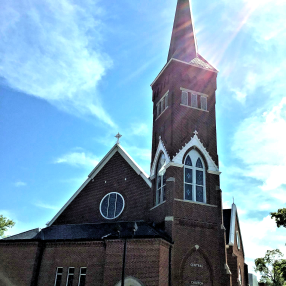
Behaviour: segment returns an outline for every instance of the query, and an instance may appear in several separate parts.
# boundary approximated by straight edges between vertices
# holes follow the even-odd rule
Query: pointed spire
[[[190,0],[178,0],[175,18],[173,28],[168,58],[168,62],[172,58],[174,58],[185,62],[189,62],[196,57],[197,53],[197,48],[195,32],[192,17],[191,9],[190,4]]]

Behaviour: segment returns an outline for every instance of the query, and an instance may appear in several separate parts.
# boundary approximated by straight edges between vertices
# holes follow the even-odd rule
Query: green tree
[[[9,229],[7,228],[12,228],[15,224],[16,223],[11,220],[7,218],[2,215],[0,215],[0,238],[3,238],[4,237],[4,233]]]
[[[285,285],[286,277],[286,260],[280,258],[284,256],[283,255],[279,249],[275,249],[277,250],[267,250],[265,257],[255,259],[255,271],[260,273],[261,277],[261,281],[259,282],[263,282],[270,286],[280,286]]]
[[[272,219],[275,218],[275,222],[276,222],[278,229],[281,226],[286,227],[286,208],[282,208],[284,209],[279,209],[277,210],[279,211],[270,213]]]

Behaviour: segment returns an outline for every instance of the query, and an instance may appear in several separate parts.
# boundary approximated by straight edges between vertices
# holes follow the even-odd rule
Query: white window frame
[[[183,90],[181,96],[181,104],[184,105],[188,106],[188,92]],[[186,102],[184,102],[185,99]]]
[[[62,282],[63,272],[63,267],[57,267],[55,281],[54,285],[56,286],[57,282],[58,275],[59,276],[61,276],[61,280]],[[60,269],[62,269],[62,273],[58,273],[59,268]]]
[[[109,193],[103,197],[100,203],[99,210],[100,208],[100,212],[103,217],[108,220],[112,220],[118,218],[122,213],[125,207],[125,202],[124,198],[120,193],[116,192],[111,192]],[[112,195],[110,194],[115,194],[120,196],[122,198],[123,202],[123,206],[119,214],[116,216],[112,218],[109,218],[104,215],[103,214],[101,208],[103,202],[106,197]],[[108,201],[108,208],[109,206],[109,199]],[[116,198],[116,202],[117,204],[117,200]],[[116,213],[116,209],[115,207],[115,211]]]
[[[202,96],[200,97],[201,101],[201,109],[205,111],[207,111],[207,97],[206,96]],[[205,110],[203,107],[202,99],[206,100],[205,101]]]
[[[161,156],[165,156],[164,153],[161,153],[157,164],[156,179],[156,206],[163,203],[165,201],[164,198],[164,194],[163,190],[166,191],[166,181],[164,186],[163,184],[164,182],[164,174],[163,176],[159,176],[158,173],[159,172],[158,167],[159,164],[161,159]],[[158,190],[158,180],[162,181],[160,183],[160,185],[161,186]],[[159,199],[159,191],[160,193],[160,202]],[[166,161],[166,158],[165,159]]]
[[[69,277],[72,276],[73,276],[73,280],[74,280],[75,268],[76,267],[69,267],[68,270],[66,284],[66,286],[68,286]],[[72,273],[70,273],[70,269],[74,269],[74,272]]]
[[[169,91],[167,91],[157,104],[156,106],[157,112],[156,119],[158,119],[161,115],[168,107],[168,97]]]
[[[83,276],[87,277],[86,276],[86,273],[84,274],[82,273],[82,269],[86,269],[86,271],[87,273],[87,267],[81,267],[80,270],[79,279],[78,286],[80,286],[81,278]]]
[[[184,166],[184,200],[189,201],[191,201],[185,198],[185,184],[192,185],[192,201],[197,202],[196,197],[196,185],[197,187],[196,180],[196,171],[203,171],[204,180],[203,193],[203,202],[199,202],[205,204],[207,203],[206,198],[206,167],[204,163],[204,161],[200,155],[196,150],[192,149],[185,157]],[[186,179],[185,177],[186,173],[185,168],[193,170],[192,171],[192,183],[186,183]],[[196,167],[196,163],[198,159],[199,158],[200,158],[203,166],[203,169],[199,168]],[[190,166],[186,165],[186,160],[189,155],[190,157],[192,162],[192,166]]]
[[[191,107],[196,108],[198,108],[198,97],[196,93],[191,93]]]

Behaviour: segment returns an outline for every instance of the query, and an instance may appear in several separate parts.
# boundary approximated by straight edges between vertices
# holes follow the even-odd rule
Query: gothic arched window
[[[165,155],[162,153],[160,156],[157,167],[156,187],[156,205],[161,203],[165,201],[166,199],[165,193],[166,181],[165,166],[166,158],[165,160]]]
[[[206,203],[206,182],[205,167],[202,159],[197,151],[191,150],[186,157],[184,167],[184,199],[186,200],[195,201],[199,202]]]

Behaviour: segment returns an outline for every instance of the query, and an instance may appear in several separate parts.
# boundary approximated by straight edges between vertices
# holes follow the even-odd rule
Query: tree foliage
[[[11,228],[16,224],[13,221],[7,218],[2,215],[0,215],[0,238],[3,237],[4,237],[4,233],[9,229],[7,228]]]
[[[275,218],[275,222],[276,222],[278,229],[281,226],[286,227],[286,208],[282,208],[284,209],[278,209],[278,211],[276,212],[269,213],[271,214],[271,218]]]
[[[261,277],[261,281],[259,282],[263,282],[269,285],[276,286],[280,286],[285,285],[286,277],[286,260],[282,259],[283,255],[280,250],[276,249],[277,250],[268,250],[266,253],[265,257],[255,259],[255,271],[260,273]]]

